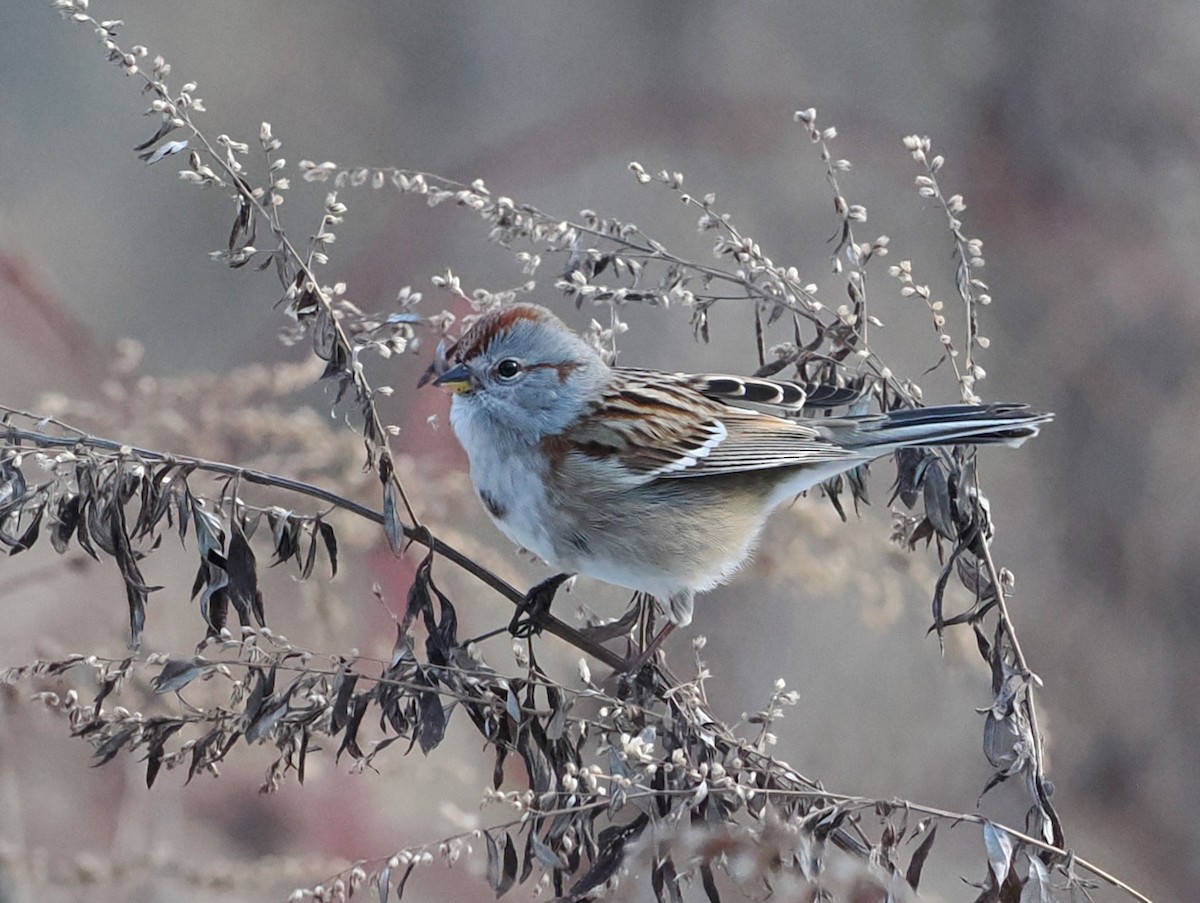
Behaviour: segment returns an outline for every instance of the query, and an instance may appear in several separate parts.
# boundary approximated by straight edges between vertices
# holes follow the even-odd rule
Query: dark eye
[[[522,366],[516,359],[503,359],[496,366],[495,371],[498,377],[503,380],[511,380],[518,376],[522,371]]]

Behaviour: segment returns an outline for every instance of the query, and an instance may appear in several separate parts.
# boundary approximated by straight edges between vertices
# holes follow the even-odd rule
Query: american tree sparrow
[[[1010,404],[942,406],[838,418],[804,419],[805,392],[798,384],[732,376],[671,373],[608,366],[591,346],[542,306],[520,303],[483,314],[451,348],[438,374],[434,368],[422,379],[453,390],[450,421],[469,459],[472,482],[485,509],[503,533],[553,566],[652,595],[667,606],[670,627],[691,622],[694,595],[724,583],[748,559],[768,515],[775,506],[839,474],[905,447],[989,443],[1019,445],[1052,416]]]

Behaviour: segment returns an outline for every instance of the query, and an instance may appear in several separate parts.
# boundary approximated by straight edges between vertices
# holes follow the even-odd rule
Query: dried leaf
[[[547,845],[538,835],[536,831],[531,829],[529,837],[533,852],[537,859],[546,869],[562,869],[568,866],[560,854]]]
[[[338,565],[338,547],[334,529],[330,524],[318,519],[316,522],[316,527],[325,545],[331,564],[331,579],[337,575]]]
[[[498,891],[502,878],[502,870],[499,847],[489,830],[483,830],[483,835],[485,840],[487,857],[486,876],[489,886],[499,895]]]
[[[348,663],[343,663],[340,667],[336,676],[331,690],[334,700],[331,716],[331,730],[335,734],[350,721],[351,714],[350,704],[359,675],[352,672]]]
[[[427,754],[439,745],[444,737],[446,725],[446,714],[442,706],[438,693],[432,689],[418,694],[419,720],[417,739],[423,753]],[[417,678],[417,683],[433,686],[430,680],[422,671]]]
[[[253,245],[255,237],[255,220],[253,214],[253,208],[246,196],[239,193],[236,199],[238,207],[228,241],[228,250],[232,252],[247,246]]]
[[[1055,897],[1048,869],[1039,857],[1031,855],[1029,858],[1028,875],[1020,896],[1020,903],[1053,903]]]
[[[21,536],[17,538],[10,551],[10,555],[15,555],[30,548],[36,543],[40,530],[40,526],[45,510],[45,502],[36,508],[29,523]]]
[[[111,735],[95,749],[94,756],[100,760],[93,767],[98,767],[112,760],[120,750],[133,736],[141,726],[137,724],[126,724]]]
[[[983,837],[990,869],[997,887],[1003,884],[1010,870],[1014,848],[1012,840],[1008,833],[998,828],[991,821],[983,821]]]
[[[61,554],[68,550],[70,539],[77,529],[80,521],[81,511],[81,502],[78,495],[71,495],[60,499],[55,512],[55,518],[56,522],[51,533],[51,544],[56,551]]]
[[[661,860],[652,871],[651,878],[651,886],[659,903],[682,903],[682,896],[677,871],[671,858],[667,857]]]
[[[518,750],[525,764],[530,788],[539,794],[549,791],[554,781],[554,775],[546,749],[546,739],[540,723],[535,717],[528,720],[519,732],[517,744]]]
[[[357,736],[359,728],[368,708],[369,700],[364,696],[353,697],[352,706],[345,723],[345,732],[343,739],[335,756],[335,761],[339,760],[342,753],[347,752],[356,759],[363,759],[363,753],[357,742]]]
[[[391,870],[390,866],[385,864],[376,877],[376,887],[379,903],[387,903],[390,895],[390,882]]]
[[[395,485],[389,481],[384,484],[384,528],[389,547],[396,556],[402,553],[404,533],[397,514],[397,501]]]
[[[177,154],[187,149],[188,145],[188,140],[168,141],[153,150],[149,150],[138,154],[138,158],[143,161],[148,165],[152,165],[157,163],[169,156]]]
[[[286,699],[279,699],[272,697],[261,709],[257,717],[247,727],[244,734],[248,743],[254,743],[266,738],[280,720],[287,714],[289,707]]]
[[[699,867],[702,885],[709,903],[721,903],[714,876],[711,866],[707,863],[702,863]]]
[[[215,669],[214,665],[198,657],[191,659],[170,658],[163,666],[159,674],[150,682],[156,694],[160,694],[179,691],[201,675],[210,673]]]
[[[183,722],[163,719],[148,725],[144,735],[147,742],[146,758],[147,762],[146,785],[148,789],[152,787],[161,767],[167,740],[175,733],[183,728]]]
[[[396,894],[397,902],[401,900],[407,881],[413,870],[416,864],[415,860],[409,864],[400,880],[396,886]]]
[[[553,686],[548,686],[546,691],[548,700],[552,713],[551,718],[546,727],[546,736],[549,741],[557,741],[563,738],[568,720],[568,716],[573,707],[573,699],[567,698]]]
[[[261,626],[265,623],[262,596],[257,583],[256,560],[238,519],[234,518],[230,525],[229,547],[225,560],[225,569],[228,575],[229,598],[238,614],[240,623],[244,626],[251,625],[251,618]]]
[[[515,845],[510,834],[505,833],[505,846],[503,854],[503,866],[500,883],[495,889],[498,899],[514,886],[517,877],[518,859]]]
[[[309,539],[308,548],[307,552],[301,565],[300,576],[302,580],[309,580],[315,565],[318,545],[318,541],[317,536],[314,532]]]
[[[289,511],[272,510],[267,512],[267,520],[272,532],[274,546],[272,567],[290,559],[296,555],[298,551],[299,524]]]
[[[570,900],[582,900],[587,893],[604,884],[620,867],[624,857],[624,851],[627,844],[639,836],[649,822],[649,816],[643,814],[627,825],[609,827],[602,831],[597,839],[599,851],[592,861],[592,866],[571,887],[567,895]]]
[[[925,514],[938,534],[949,540],[956,540],[957,534],[946,475],[939,464],[933,463],[924,469],[922,481]]]
[[[111,554],[115,557],[125,583],[130,621],[131,645],[137,647],[140,643],[141,635],[145,620],[145,605],[150,592],[161,589],[161,587],[146,585],[137,564],[137,559],[131,547],[125,524],[124,511],[122,505],[115,501],[111,504],[111,514],[109,519]]]
[[[914,852],[904,877],[914,891],[919,890],[919,882],[924,864],[932,848],[937,832],[937,827],[935,823]]]
[[[164,116],[158,129],[154,135],[149,139],[137,145],[132,149],[136,152],[145,151],[175,129],[176,127],[170,117]]]

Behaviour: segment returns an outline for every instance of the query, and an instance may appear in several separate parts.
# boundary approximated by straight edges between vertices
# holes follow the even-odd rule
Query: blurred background
[[[167,57],[173,87],[196,81],[206,130],[253,142],[267,119],[288,158],[420,169],[470,181],[567,219],[586,207],[633,223],[680,253],[706,263],[712,241],[666,189],[635,184],[625,165],[683,171],[687,191],[717,193],[720,205],[775,261],[792,263],[836,305],[845,288],[830,272],[831,197],[815,150],[791,114],[809,106],[838,131],[833,153],[853,161],[841,190],[870,213],[857,238],[890,235],[891,264],[905,258],[953,309],[953,261],[941,211],[917,196],[903,135],[927,133],[948,161],[940,185],[966,197],[966,233],[983,239],[993,305],[983,310],[985,399],[1028,402],[1058,412],[1054,425],[1019,451],[984,450],[980,469],[999,528],[996,555],[1018,575],[1014,615],[1029,660],[1046,684],[1039,698],[1058,806],[1070,846],[1156,899],[1184,899],[1200,881],[1200,667],[1196,666],[1200,501],[1193,474],[1200,393],[1197,236],[1200,229],[1200,21],[1194,3],[1049,0],[1040,4],[824,1],[796,4],[390,3],[94,0],[93,15],[126,20],[121,39]],[[304,349],[281,346],[275,277],[228,269],[205,254],[224,245],[234,209],[226,197],[180,184],[175,160],[147,168],[131,150],[155,130],[137,86],[106,62],[95,38],[40,2],[8,5],[0,48],[0,402],[65,413],[117,438],[286,470],[372,497],[355,438],[329,418],[321,389],[286,397],[260,363],[303,362]],[[809,499],[774,517],[757,563],[734,584],[701,598],[692,635],[707,635],[713,709],[729,721],[764,704],[778,676],[802,694],[780,726],[779,755],[832,790],[972,811],[989,771],[979,745],[989,683],[969,636],[950,635],[944,656],[926,631],[936,558],[890,547],[886,467],[878,466],[870,507],[844,525],[821,499]],[[27,699],[25,684],[0,697],[0,900],[74,900],[85,884],[93,900],[204,900],[211,872],[230,871],[228,899],[279,899],[279,889],[321,880],[345,859],[372,858],[488,820],[477,804],[490,772],[472,736],[459,734],[462,755],[382,755],[379,774],[314,763],[306,786],[256,795],[269,755],[244,750],[219,781],[164,775],[149,793],[134,761],[89,770],[89,748]],[[465,211],[364,188],[340,194],[350,209],[325,274],[366,310],[389,310],[403,285],[425,293],[429,313],[451,303],[429,280],[450,267],[468,288],[502,289],[525,280],[510,251],[485,243],[486,227]],[[0,566],[0,667],[70,650],[122,655],[127,618],[116,568],[62,563],[41,547]],[[427,352],[376,366],[398,390],[389,408],[426,523],[520,584],[545,576],[477,517],[451,433],[426,422],[447,400],[410,390],[429,358]],[[412,562],[394,562],[373,533],[346,525],[349,561],[332,585],[275,578],[267,616],[308,647],[386,655],[395,629],[368,589],[375,581],[401,606]],[[672,369],[752,370],[756,363],[747,312],[733,304],[714,309],[712,344],[695,343],[686,311],[628,308],[623,362]],[[869,285],[879,351],[895,372],[919,379],[927,401],[955,401],[954,383],[942,369],[928,317],[878,266]],[[201,633],[189,603],[190,552],[156,558],[147,648],[186,651]],[[930,899],[970,899],[958,874],[980,880],[978,832],[963,826],[935,847],[926,878]],[[485,884],[462,867],[413,876],[411,899],[485,899]],[[313,234],[327,189],[295,179],[282,213],[295,241]],[[449,572],[445,579],[481,631],[503,617],[502,605]],[[985,814],[1020,825],[1021,794],[1000,788],[983,801]],[[580,328],[589,320],[555,296],[556,259],[539,272],[539,295]],[[621,594],[581,582],[573,597],[615,615]],[[686,667],[689,635],[668,650]],[[511,661],[502,641],[488,656]]]

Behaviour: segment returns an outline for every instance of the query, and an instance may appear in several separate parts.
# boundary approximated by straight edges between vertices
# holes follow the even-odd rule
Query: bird
[[[749,558],[772,508],[832,478],[896,451],[910,447],[1001,443],[1016,447],[1053,417],[1019,404],[953,404],[838,417],[804,418],[805,388],[792,382],[717,374],[689,374],[613,366],[545,306],[519,302],[481,314],[420,380],[452,391],[450,423],[469,460],[470,477],[483,508],[503,534],[563,573],[581,574],[653,596],[665,609],[668,631],[691,623],[695,596],[728,581]]]

